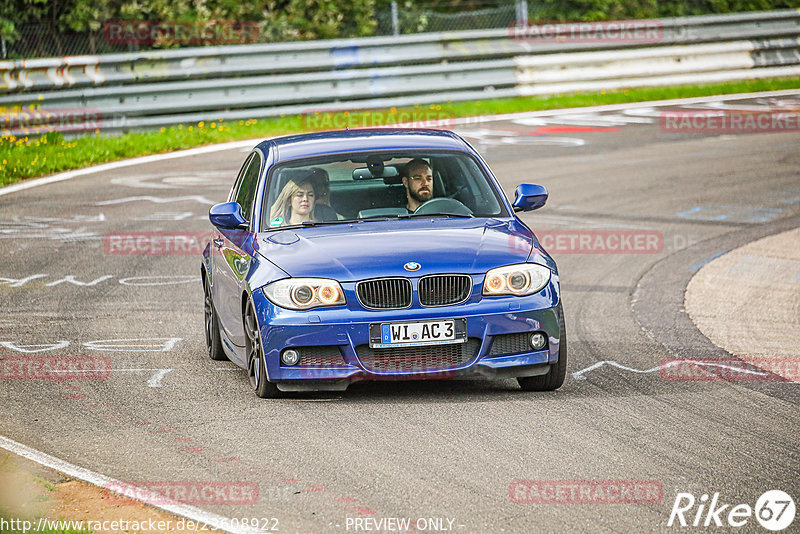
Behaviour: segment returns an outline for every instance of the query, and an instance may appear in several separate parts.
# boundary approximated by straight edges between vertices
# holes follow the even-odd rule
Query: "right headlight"
[[[496,268],[488,271],[483,286],[482,295],[489,296],[507,295],[522,296],[529,295],[537,292],[544,288],[550,280],[551,272],[546,266],[530,263],[523,263]]]
[[[284,308],[299,310],[304,310],[319,307],[344,305],[346,301],[340,283],[334,280],[319,278],[287,278],[269,284],[263,288],[266,297],[275,304]]]

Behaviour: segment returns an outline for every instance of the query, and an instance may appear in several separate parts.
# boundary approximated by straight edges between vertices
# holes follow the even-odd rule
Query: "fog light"
[[[297,365],[299,363],[300,357],[299,353],[295,350],[291,349],[286,349],[288,350],[283,351],[281,355],[281,361],[284,365],[291,366]]]
[[[546,346],[547,342],[547,338],[543,333],[539,332],[534,332],[530,337],[530,344],[533,349],[537,351],[542,349]]]

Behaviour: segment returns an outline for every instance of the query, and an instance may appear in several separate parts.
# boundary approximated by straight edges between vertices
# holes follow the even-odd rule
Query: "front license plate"
[[[460,343],[467,341],[462,328],[457,328],[456,321],[449,318],[449,320],[391,323],[380,323],[380,340],[371,339],[370,346],[374,348],[405,347],[409,346]]]

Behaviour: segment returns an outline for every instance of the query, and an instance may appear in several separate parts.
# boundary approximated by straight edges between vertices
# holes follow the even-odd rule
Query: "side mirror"
[[[544,206],[548,197],[548,193],[545,187],[537,184],[520,184],[515,191],[515,199],[512,205],[515,211],[530,211],[535,210]]]
[[[215,227],[223,229],[249,229],[248,221],[243,218],[241,206],[236,202],[227,202],[214,205],[209,212],[209,220]]]

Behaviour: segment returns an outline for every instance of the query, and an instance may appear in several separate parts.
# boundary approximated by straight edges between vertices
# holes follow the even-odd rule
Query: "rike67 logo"
[[[677,493],[667,524],[668,528],[676,525],[683,527],[691,526],[707,529],[711,527],[732,527],[737,528],[745,526],[754,517],[764,529],[775,532],[784,530],[793,523],[796,512],[796,504],[790,495],[780,490],[769,490],[762,494],[756,501],[754,508],[744,503],[735,505],[723,502],[718,491],[709,499],[709,494],[703,494],[698,500],[692,493]]]

